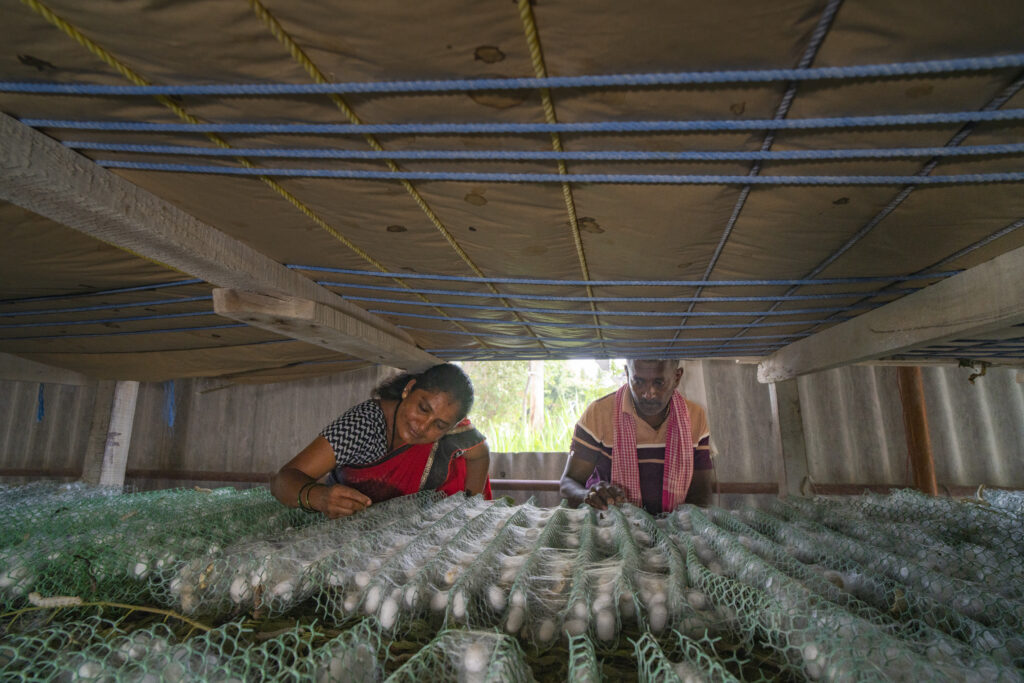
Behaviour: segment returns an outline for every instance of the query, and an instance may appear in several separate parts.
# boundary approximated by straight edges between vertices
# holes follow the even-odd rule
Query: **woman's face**
[[[413,386],[407,390],[407,394],[399,406],[396,417],[396,442],[408,444],[432,443],[441,438],[458,421],[461,405],[447,392],[434,392],[417,389]]]

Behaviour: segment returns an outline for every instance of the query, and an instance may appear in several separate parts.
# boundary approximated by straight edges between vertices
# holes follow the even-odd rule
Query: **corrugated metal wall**
[[[372,388],[393,369],[369,368],[329,377],[274,385],[228,385],[216,380],[183,380],[175,383],[175,423],[168,425],[165,384],[141,385],[128,467],[131,472],[167,470],[264,474],[275,470],[305,445],[338,413],[368,396]],[[798,379],[811,478],[818,483],[861,484],[900,484],[908,481],[903,423],[894,368],[853,366]],[[986,485],[1024,488],[1024,388],[1013,369],[991,369],[971,385],[968,368],[928,367],[922,370],[939,485],[966,486]],[[756,366],[723,361],[707,361],[687,365],[687,392],[704,392],[716,450],[716,475],[721,482],[775,482],[778,478],[771,442],[771,418],[768,388],[756,381]],[[37,422],[37,383],[0,382],[0,470],[80,471],[91,424],[95,386],[44,385],[44,418]],[[506,479],[558,479],[565,464],[563,454],[496,454],[492,459],[492,477]],[[131,480],[137,487],[180,486],[186,481],[150,477]]]
[[[798,383],[810,476],[815,482],[845,484],[905,484],[910,482],[903,420],[895,367],[851,366],[799,378]],[[937,481],[948,486],[975,486],[982,482],[992,486],[1024,488],[1024,384],[1018,383],[1016,370],[996,367],[970,384],[970,368],[924,367],[922,371]],[[772,454],[771,412],[768,388],[756,381],[756,366],[722,361],[703,362],[710,423],[719,455],[716,464],[719,481],[776,482],[778,469]]]
[[[40,417],[39,383],[2,381],[0,385],[0,469],[7,470],[25,469],[30,470],[44,469],[55,472],[80,472],[93,418],[92,408],[97,385],[76,386],[51,384],[43,384],[42,413]]]

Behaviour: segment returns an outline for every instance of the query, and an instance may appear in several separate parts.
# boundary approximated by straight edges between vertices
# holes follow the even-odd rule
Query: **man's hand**
[[[343,485],[327,485],[319,484],[312,487],[308,497],[311,507],[323,513],[331,519],[351,515],[369,506],[372,502],[370,498],[357,490]]]
[[[584,499],[584,503],[588,504],[599,510],[606,510],[609,505],[615,505],[623,503],[627,501],[625,492],[620,486],[603,482],[598,482],[589,489]]]

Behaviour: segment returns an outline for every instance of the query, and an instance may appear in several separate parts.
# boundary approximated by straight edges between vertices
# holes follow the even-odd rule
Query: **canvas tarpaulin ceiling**
[[[439,359],[656,356],[765,358],[791,343],[1024,246],[1022,180],[1023,104],[1024,7],[1018,2],[786,2],[494,3],[153,2],[142,0],[114,4],[2,0],[0,111],[149,193],[379,318],[398,336]],[[360,366],[366,360],[219,316],[209,298],[216,283],[86,235],[14,195],[0,206],[5,248],[0,253],[0,351],[99,377],[150,380],[202,375],[277,380]],[[788,71],[762,80],[646,85],[590,85],[472,89],[478,79],[685,74],[731,70],[801,70],[926,62],[962,60],[929,73],[802,79]],[[433,91],[260,94],[60,94],[27,91],[25,84],[138,85],[310,84],[317,82],[371,84],[436,80]],[[1018,364],[1024,356],[1019,320],[984,334],[999,346],[968,338],[904,350],[897,356],[941,361],[962,356]],[[360,125],[348,133],[136,131],[120,124]],[[999,112],[1004,119],[897,125],[896,116]],[[480,133],[458,128],[467,124],[556,124],[566,128]],[[650,130],[647,122],[712,122],[702,130]],[[892,178],[957,176],[957,182],[912,185]],[[386,173],[390,177],[309,177],[339,171]],[[561,158],[506,158],[510,152],[576,154]],[[174,170],[117,167],[125,163],[174,164]],[[401,129],[414,124],[449,124],[443,132]],[[382,158],[337,158],[345,152],[375,152]],[[779,175],[809,178],[804,185],[779,182]],[[214,170],[265,169],[247,177]],[[803,128],[785,125],[814,119],[833,121]],[[982,69],[968,60],[1005,58]],[[189,154],[229,147],[227,156]],[[771,157],[813,151],[820,158]],[[365,135],[369,125],[400,126]],[[601,122],[604,132],[572,128]],[[847,185],[850,177],[885,177]],[[482,158],[447,158],[472,151]],[[987,153],[962,154],[984,144]]]

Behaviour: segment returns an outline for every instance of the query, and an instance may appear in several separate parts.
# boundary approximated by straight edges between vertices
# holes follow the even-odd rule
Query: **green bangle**
[[[302,485],[299,490],[297,497],[297,507],[305,511],[310,511],[312,510],[303,504],[302,497],[303,493],[309,488],[317,483],[314,481],[309,481]],[[307,497],[307,504],[308,502],[308,495]]]

